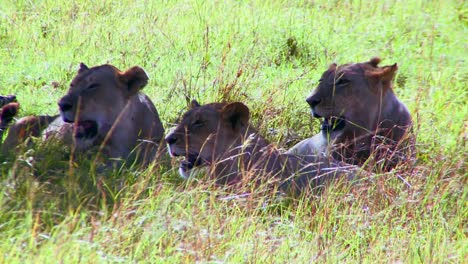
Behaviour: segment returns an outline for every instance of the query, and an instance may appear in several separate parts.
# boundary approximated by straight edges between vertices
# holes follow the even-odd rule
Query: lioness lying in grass
[[[183,116],[176,128],[171,131],[165,138],[169,148],[170,156],[181,157],[179,172],[184,178],[189,177],[193,168],[207,167],[209,176],[219,184],[239,184],[262,181],[273,182],[283,191],[291,191],[295,192],[309,187],[313,188],[324,184],[328,180],[339,177],[353,177],[357,171],[357,167],[336,163],[318,155],[297,156],[290,154],[283,154],[271,145],[249,125],[249,108],[241,103],[215,103],[200,105],[194,100],[191,107]]]
[[[401,162],[410,162],[414,155],[414,137],[410,134],[412,123],[411,117],[405,105],[397,98],[392,89],[392,81],[398,68],[396,63],[388,66],[378,67],[380,58],[374,58],[367,62],[347,64],[339,66],[333,64],[323,74],[317,87],[307,99],[314,117],[323,118],[322,131],[314,137],[304,140],[291,149],[290,153],[303,155],[320,152],[329,152],[335,159],[358,165],[369,164],[385,170],[391,169]]]
[[[12,125],[9,133],[2,147],[4,152],[10,151],[30,136],[42,136],[46,139],[57,138],[64,144],[69,145],[76,151],[83,152],[96,147],[105,158],[126,160],[133,152],[144,165],[153,161],[164,133],[163,127],[156,109],[149,97],[139,91],[148,83],[148,77],[143,69],[139,67],[133,67],[123,72],[109,64],[89,68],[81,63],[78,72],[72,81],[66,95],[59,100],[60,116],[33,116],[22,118]]]

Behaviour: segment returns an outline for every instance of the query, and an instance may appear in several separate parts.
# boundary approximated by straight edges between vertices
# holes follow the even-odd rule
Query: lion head
[[[153,149],[163,136],[164,130],[157,111],[150,99],[139,91],[147,84],[149,78],[146,73],[141,67],[135,66],[123,72],[111,65],[107,64],[90,68],[81,63],[77,74],[71,82],[68,92],[58,102],[61,116],[64,122],[73,124],[72,131],[76,149],[80,150],[87,149],[92,146],[98,146],[105,147],[105,150],[110,157],[125,157],[138,145],[146,145]]]
[[[396,142],[400,141],[411,125],[411,117],[406,107],[397,98],[392,89],[392,81],[398,68],[397,64],[379,67],[380,59],[374,58],[367,62],[341,65],[332,64],[323,74],[316,88],[306,100],[310,107],[314,117],[324,118],[322,131],[330,135],[337,145],[341,145],[347,148],[348,153],[344,154],[346,159],[355,157],[356,153],[360,152],[358,159],[367,159],[371,153],[374,136],[381,136],[389,140]]]
[[[84,147],[95,144],[96,141],[102,141],[109,132],[112,126],[126,106],[128,99],[137,94],[137,92],[147,84],[148,78],[143,69],[136,67],[122,73],[118,69],[111,65],[103,65],[91,68],[88,68],[85,64],[81,63],[76,77],[72,80],[67,94],[60,99],[58,103],[60,111],[63,121],[74,124],[74,136],[77,142],[77,146]]]
[[[183,178],[187,178],[190,174],[191,170],[198,167],[204,167],[214,163],[227,153],[229,148],[239,145],[248,127],[249,114],[249,110],[243,103],[212,103],[201,106],[195,99],[191,104],[190,108],[182,117],[178,125],[167,135],[165,139],[168,145],[170,155],[174,157],[183,157],[180,162],[179,172]]]

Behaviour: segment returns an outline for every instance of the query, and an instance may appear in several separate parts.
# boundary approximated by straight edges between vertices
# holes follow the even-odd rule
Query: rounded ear
[[[330,71],[335,71],[337,67],[337,65],[338,64],[334,63],[330,65],[328,69]]]
[[[189,110],[190,109],[202,106],[198,103],[198,100],[197,102],[194,98],[194,100],[192,100],[189,106]]]
[[[14,102],[6,105],[1,108],[0,109],[0,126],[3,127],[5,126],[12,121],[14,116],[18,113],[19,107],[19,103]]]
[[[242,126],[247,126],[249,121],[250,112],[247,106],[242,103],[238,102],[236,102],[228,104],[221,109],[221,115],[223,120],[227,122],[232,126],[233,130],[238,130]]]
[[[375,58],[371,58],[369,62],[367,63],[374,67],[377,67],[378,65],[381,61],[382,60],[378,57],[373,57]]]
[[[1,107],[7,104],[12,102],[16,102],[16,96],[14,95],[8,95],[6,96],[0,96],[0,107]]]
[[[82,62],[79,64],[78,74],[80,74],[90,69]]]
[[[366,76],[370,83],[372,87],[378,86],[379,82],[381,82],[383,87],[384,91],[391,88],[391,83],[398,69],[397,63],[394,64],[389,66],[385,66],[377,69],[378,70],[368,71],[366,72]]]
[[[381,76],[381,77],[383,81],[388,81],[388,82],[392,81],[395,75],[397,70],[398,70],[398,66],[397,63],[392,64],[394,65],[384,66],[383,69]]]
[[[135,66],[120,74],[120,78],[122,82],[126,83],[128,88],[128,92],[129,96],[133,95],[135,94],[145,86],[148,82],[149,78],[146,73],[141,67]]]

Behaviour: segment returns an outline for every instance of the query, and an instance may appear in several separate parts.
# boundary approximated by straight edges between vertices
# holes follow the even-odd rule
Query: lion
[[[412,122],[411,116],[407,108],[396,96],[392,89],[392,82],[398,68],[397,64],[379,67],[380,58],[373,58],[368,62],[340,65],[332,64],[323,74],[316,89],[308,96],[306,100],[310,107],[314,117],[324,118],[320,133],[299,143],[291,149],[289,153],[304,154],[323,152],[329,153],[336,159],[342,160],[348,163],[359,165],[378,165],[384,170],[390,170],[400,163],[406,161],[414,156],[414,139],[411,134]]]
[[[8,95],[6,96],[0,96],[0,108],[4,108],[2,107],[10,103],[15,102],[16,102],[16,96],[14,95]]]
[[[16,96],[12,95],[7,96],[0,96],[0,143],[1,149],[0,153],[4,155],[8,154],[9,150],[14,149],[18,145],[25,141],[29,136],[37,137],[41,135],[41,131],[59,115],[54,117],[48,116],[30,116],[24,117],[16,121],[10,129],[9,126],[19,111],[20,105],[16,101]],[[3,134],[9,127],[9,133],[3,145],[1,139],[3,138]]]
[[[14,117],[17,113],[19,109],[19,104],[15,102],[15,98],[9,98],[2,96],[0,96],[0,146],[2,145],[1,144],[4,132],[8,127],[11,122],[12,122]]]
[[[77,74],[71,82],[67,94],[58,101],[60,116],[35,116],[23,118],[11,127],[9,135],[5,141],[4,145],[11,149],[26,137],[18,135],[23,134],[35,136],[39,134],[46,140],[52,138],[61,140],[64,144],[69,145],[77,152],[84,152],[94,148],[109,160],[125,160],[131,156],[136,156],[138,161],[148,164],[154,159],[160,142],[164,134],[164,129],[156,109],[150,98],[140,91],[146,85],[149,79],[146,73],[141,67],[135,66],[123,72],[111,65],[107,64],[89,68],[81,62]]]
[[[11,151],[31,137],[41,137],[42,131],[53,121],[59,117],[55,116],[41,115],[43,116],[28,116],[21,118],[14,123],[9,129],[8,134],[5,140],[1,146],[1,151],[0,153],[4,156],[8,155]]]
[[[11,122],[16,114],[17,114],[19,108],[19,104],[15,101],[17,101],[15,95],[8,95],[6,96],[0,96],[0,144],[3,134],[3,133]]]
[[[202,105],[193,100],[190,108],[183,116],[175,128],[166,136],[165,140],[168,146],[169,154],[173,157],[181,157],[179,168],[179,174],[185,178],[189,178],[195,169],[204,167],[208,169],[208,174],[218,185],[227,185],[246,184],[260,180],[277,184],[282,191],[291,191],[295,193],[309,187],[314,188],[322,185],[329,179],[344,176],[353,177],[356,171],[356,167],[342,165],[316,155],[311,155],[300,157],[295,155],[281,153],[256,131],[249,123],[250,112],[248,107],[241,102],[227,103],[213,103]]]
[[[41,131],[51,123],[55,119],[59,116],[49,116],[45,115],[43,116],[30,116],[24,117],[16,121],[14,125],[10,129],[9,136],[5,142],[6,146],[2,148],[6,152],[7,149],[13,148],[22,142],[28,137],[32,136],[37,137],[41,135]],[[16,99],[16,95],[10,95],[6,96],[0,96],[0,139],[2,139],[3,132],[6,130],[14,119],[14,117],[18,114],[20,106]]]

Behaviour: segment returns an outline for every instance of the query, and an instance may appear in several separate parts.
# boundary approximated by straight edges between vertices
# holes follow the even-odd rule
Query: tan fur
[[[337,163],[330,163],[327,159],[312,155],[300,157],[294,155],[282,154],[272,146],[249,125],[249,109],[243,103],[214,103],[201,106],[196,102],[192,102],[192,108],[184,114],[179,124],[165,137],[171,155],[181,157],[179,172],[184,177],[189,177],[193,169],[207,166],[209,176],[219,184],[239,184],[263,181],[274,182],[284,190],[299,190],[309,186],[316,187],[324,183],[326,179],[330,179],[342,175],[353,176],[356,169],[355,167],[343,168]]]
[[[164,130],[157,111],[150,99],[139,91],[147,84],[148,78],[144,70],[139,67],[133,67],[123,73],[112,65],[105,65],[89,68],[85,64],[80,64],[79,71],[71,83],[67,94],[59,100],[60,117],[47,119],[48,126],[42,134],[45,139],[56,138],[62,140],[64,144],[73,144],[75,151],[85,151],[96,146],[104,156],[113,159],[127,159],[131,153],[138,155],[138,160],[147,164],[154,159],[159,143],[163,136]],[[23,139],[23,137],[18,137],[25,129],[28,136],[38,136],[37,130],[42,131],[43,126],[39,126],[41,117],[27,117],[25,121],[21,120],[11,128],[12,137]],[[12,147],[20,142],[12,142]]]
[[[373,58],[369,62],[340,65],[333,64],[323,74],[317,87],[307,99],[315,117],[323,117],[328,122],[323,124],[323,130],[319,136],[315,136],[314,142],[310,139],[299,143],[292,151],[299,154],[321,151],[330,151],[333,157],[354,164],[361,165],[365,164],[376,165],[386,170],[391,169],[401,162],[407,161],[414,156],[414,139],[409,134],[412,124],[411,117],[405,105],[398,100],[392,89],[392,81],[398,68],[396,63],[388,66],[378,67],[380,58]],[[325,143],[320,147],[315,143],[320,136]],[[333,128],[337,123],[339,128]]]

